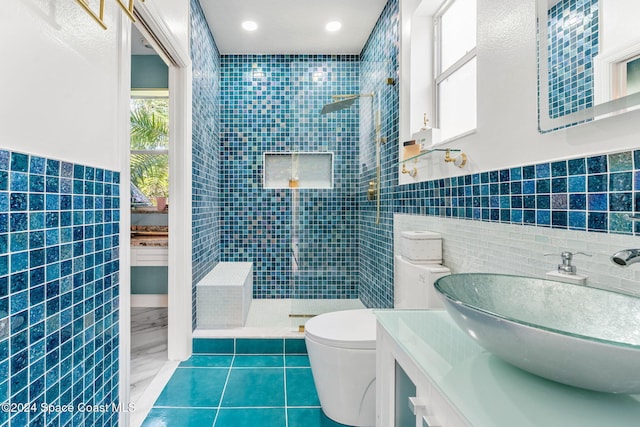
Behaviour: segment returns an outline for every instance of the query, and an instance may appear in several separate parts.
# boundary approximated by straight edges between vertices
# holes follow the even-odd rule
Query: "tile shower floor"
[[[249,426],[272,427],[328,427],[343,426],[329,419],[322,413],[311,372],[308,356],[303,354],[238,354],[234,355],[195,355],[180,364],[158,398],[143,424],[144,427],[176,426],[211,427],[242,427]]]

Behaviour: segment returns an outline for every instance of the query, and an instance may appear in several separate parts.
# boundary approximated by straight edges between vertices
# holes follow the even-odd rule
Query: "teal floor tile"
[[[220,409],[214,427],[286,427],[286,414],[284,408],[241,408],[237,409]]]
[[[321,406],[317,394],[316,389],[310,368],[290,368],[286,370],[286,384],[287,406]]]
[[[233,356],[229,355],[194,355],[187,360],[180,363],[179,367],[230,367],[232,363]]]
[[[337,423],[326,416],[320,408],[288,408],[287,411],[288,423],[288,427],[347,427],[343,424]]]
[[[265,339],[261,338],[238,338],[236,341],[236,354],[284,354],[284,339],[273,339],[269,338]]]
[[[288,367],[310,367],[310,364],[309,359],[307,355],[286,355],[285,358],[285,366]]]
[[[232,338],[193,338],[193,353],[231,354],[235,353],[234,352],[235,346],[235,340]]]
[[[233,363],[233,367],[283,367],[284,361],[282,355],[236,355]]]
[[[174,373],[162,392],[154,406],[185,407],[217,407],[219,403],[225,383],[229,369],[221,368],[178,368]]]
[[[286,338],[285,341],[285,354],[307,354],[307,350],[306,345],[304,338]]]
[[[284,369],[278,368],[244,368],[240,369],[232,368],[223,397],[221,407],[273,407],[284,406],[285,402],[284,395]]]
[[[217,410],[213,409],[177,408],[153,408],[142,425],[142,427],[165,427],[178,426],[201,427],[212,427],[214,422]]]

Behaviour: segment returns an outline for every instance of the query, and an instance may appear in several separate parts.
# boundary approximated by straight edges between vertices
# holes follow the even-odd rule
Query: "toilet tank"
[[[434,282],[441,277],[451,274],[450,269],[442,265],[430,264],[417,264],[399,255],[396,258],[396,264],[394,284],[394,308],[403,309],[440,309],[444,308],[443,304],[440,297],[434,287]]]
[[[442,264],[442,236],[438,233],[427,231],[401,231],[400,251],[400,255],[409,260],[416,263],[429,264]]]

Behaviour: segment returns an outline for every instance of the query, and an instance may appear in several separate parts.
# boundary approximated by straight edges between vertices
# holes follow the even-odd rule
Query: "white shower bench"
[[[245,324],[252,299],[253,283],[253,270],[251,262],[219,262],[196,286],[197,327],[202,329],[237,327],[241,327]]]

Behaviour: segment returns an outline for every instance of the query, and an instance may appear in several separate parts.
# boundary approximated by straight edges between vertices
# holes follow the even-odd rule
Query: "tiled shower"
[[[375,202],[366,200],[366,190],[376,171],[374,127],[374,111],[382,109],[382,135],[388,141],[397,141],[398,94],[397,77],[398,2],[389,1],[361,55],[219,55],[196,1],[192,6],[192,55],[194,64],[194,113],[194,135],[210,135],[209,144],[220,137],[220,147],[194,146],[194,267],[194,284],[218,261],[251,261],[255,264],[254,298],[364,298],[366,305],[389,306],[393,298],[389,287],[393,273],[392,258],[388,253],[392,222],[391,191],[396,181],[391,164],[396,156],[395,144],[382,145],[381,221],[375,224]],[[294,213],[291,189],[265,189],[262,184],[264,152],[334,152],[333,189],[299,189],[299,210]],[[331,95],[376,92],[375,98],[362,98],[352,108],[320,116],[322,105],[332,102]],[[298,215],[301,267],[294,275],[291,256],[293,215]],[[216,249],[201,247],[201,242],[220,246]],[[217,199],[211,195],[216,188],[220,192]],[[197,124],[197,117],[208,124]],[[206,224],[217,221],[211,228]]]

